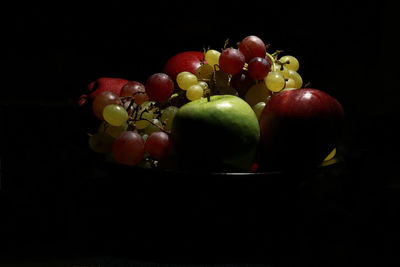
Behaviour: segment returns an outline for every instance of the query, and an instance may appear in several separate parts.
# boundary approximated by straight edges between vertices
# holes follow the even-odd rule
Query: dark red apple
[[[92,82],[88,84],[89,93],[89,97],[92,101],[99,94],[106,91],[112,92],[119,96],[123,86],[129,82],[131,82],[128,80],[119,78],[105,77],[101,77]],[[82,94],[79,99],[78,104],[79,106],[83,106],[87,101],[88,99],[88,95],[86,94]]]
[[[335,147],[341,136],[344,124],[344,111],[341,104],[337,100],[326,93],[317,89],[305,88],[300,89],[284,91],[273,96],[267,104],[262,113],[260,119],[261,142],[260,157],[260,169],[266,170],[279,169],[288,169],[295,170],[299,168],[303,169],[318,166],[323,160]]]
[[[203,60],[204,56],[204,53],[199,51],[185,51],[187,52],[182,52],[175,55],[168,60],[165,65],[162,72],[165,73],[171,77],[174,81],[176,80],[176,76],[181,72],[186,71],[190,72],[194,74],[200,65]]]
[[[129,80],[119,78],[101,77],[92,82],[88,85],[89,90],[94,92],[90,92],[90,98],[93,99],[100,93],[105,91],[109,91],[114,93],[118,95],[119,96],[123,86],[129,82]]]

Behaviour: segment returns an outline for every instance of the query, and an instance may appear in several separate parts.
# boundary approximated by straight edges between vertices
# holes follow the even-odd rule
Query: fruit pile
[[[268,47],[258,36],[247,36],[235,47],[229,47],[226,41],[223,50],[206,49],[202,52],[198,51],[183,52],[174,56],[167,61],[162,72],[151,75],[145,83],[117,78],[100,78],[89,84],[90,95],[81,95],[79,105],[91,105],[94,116],[99,120],[98,131],[89,134],[89,146],[95,152],[105,154],[107,159],[123,164],[150,168],[183,169],[211,171],[255,171],[259,165],[261,170],[273,165],[282,166],[282,161],[291,166],[297,161],[303,163],[302,158],[314,163],[320,163],[334,148],[339,136],[344,115],[341,105],[333,98],[318,89],[302,88],[303,82],[298,72],[299,66],[298,60],[290,55],[281,56],[282,51],[277,51],[271,54],[266,51]],[[288,141],[295,135],[302,137],[296,142]]]

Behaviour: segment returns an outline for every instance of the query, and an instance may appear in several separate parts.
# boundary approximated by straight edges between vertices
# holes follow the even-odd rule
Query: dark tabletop
[[[0,89],[0,187],[0,266],[173,266],[179,265],[248,266],[389,266],[397,260],[396,244],[400,242],[399,219],[400,182],[398,178],[399,118],[395,44],[393,40],[394,9],[389,2],[367,1],[361,6],[351,1],[331,1],[312,12],[314,5],[303,3],[269,12],[269,16],[253,16],[254,10],[252,6],[224,8],[219,6],[208,16],[215,18],[205,24],[188,13],[181,13],[165,3],[160,5],[128,8],[117,3],[77,8],[69,4],[54,6],[31,5],[10,7],[5,42],[6,84]],[[304,80],[336,97],[343,105],[346,112],[346,128],[338,150],[338,163],[307,172],[271,173],[250,176],[210,175],[152,171],[109,164],[87,148],[87,116],[76,104],[80,94],[86,90],[86,85],[97,78],[105,76],[144,81],[150,75],[161,70],[163,64],[171,55],[184,50],[199,50],[208,45],[219,49],[227,37],[236,42],[248,34],[255,34],[270,42],[273,49],[283,49],[298,57],[301,63],[300,71]],[[281,23],[269,28],[270,20]]]

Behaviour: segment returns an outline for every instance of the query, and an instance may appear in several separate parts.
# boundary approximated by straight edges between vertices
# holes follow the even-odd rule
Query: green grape
[[[105,107],[103,111],[103,117],[105,121],[114,126],[120,126],[124,125],[127,121],[129,116],[127,112],[122,106],[114,104],[110,104],[106,106]]]
[[[276,64],[271,67],[271,71],[280,71],[281,67],[281,65],[280,64]]]
[[[136,128],[139,129],[143,129],[147,127],[151,124],[150,121],[152,121],[157,115],[155,113],[157,109],[158,108],[152,107],[150,107],[156,103],[157,102],[151,101],[145,101],[140,107],[138,111],[137,120],[135,123]],[[144,110],[148,109],[147,110],[147,111]]]
[[[298,60],[295,57],[288,55],[281,57],[279,60],[281,63],[286,63],[285,65],[285,66],[287,69],[297,71],[299,68],[299,64]],[[288,63],[285,62],[290,62]]]
[[[187,89],[186,94],[187,99],[193,101],[199,99],[203,96],[204,91],[201,85],[196,84],[191,86]]]
[[[265,83],[261,82],[262,83],[257,83],[250,87],[245,96],[245,101],[251,106],[253,106],[260,102],[266,102],[268,98],[271,94],[269,90],[267,88]]]
[[[252,107],[256,115],[258,120],[260,119],[261,114],[264,109],[266,105],[266,103],[264,102],[260,102],[258,103]]]
[[[290,78],[288,78],[285,83],[285,85],[284,89],[290,88],[294,88],[296,87],[296,83],[294,79]]]
[[[289,69],[286,68],[285,65],[282,65],[278,63],[276,65],[275,63],[275,68],[272,68],[271,71],[276,71],[281,73],[285,79],[288,79],[289,77]]]
[[[195,74],[198,79],[207,79],[205,80],[211,79],[214,69],[211,65],[207,64],[202,64],[204,65],[200,65],[200,67],[196,70]]]
[[[128,124],[126,123],[121,126],[113,126],[108,123],[105,121],[103,121],[100,125],[98,129],[98,132],[103,132],[115,138],[116,138],[123,132],[127,130],[128,126]]]
[[[114,138],[108,134],[107,134],[103,132],[99,132],[89,137],[89,146],[91,149],[97,153],[104,154],[111,153],[114,140]]]
[[[219,58],[221,54],[219,51],[210,49],[205,54],[205,59],[207,63],[208,64],[213,67],[213,66],[218,64],[219,62]]]
[[[158,127],[150,123],[150,125],[149,125],[144,129],[144,133],[148,135],[152,134],[151,133],[160,131],[162,130]],[[152,122],[157,125],[161,127],[162,125],[162,124],[158,119],[154,118],[153,120],[152,118]]]
[[[154,112],[159,108],[155,107],[156,102],[154,101],[145,101],[147,102],[143,102],[140,106],[139,110],[149,109],[149,111]]]
[[[208,84],[207,83],[203,81],[199,81],[198,84],[199,85],[203,88],[203,90],[209,89],[208,88]]]
[[[289,78],[293,79],[295,82],[295,86],[293,87],[297,88],[301,88],[303,84],[303,81],[299,73],[293,70],[289,70]]]
[[[176,80],[179,87],[184,90],[187,90],[189,87],[198,83],[198,81],[197,77],[193,74],[189,72],[182,72],[178,74]]]
[[[172,126],[172,123],[175,116],[179,109],[178,107],[174,106],[170,106],[162,110],[161,121],[161,122],[165,122],[165,129],[167,130],[171,130]]]
[[[285,80],[283,76],[280,72],[274,71],[270,72],[269,72],[265,79],[265,83],[268,89],[273,92],[278,92],[282,90],[284,88],[285,84]]]
[[[140,120],[138,117],[138,119],[135,123],[137,129],[144,129],[150,125],[152,123],[148,122],[151,121],[153,118],[153,113],[149,111],[150,112],[145,112],[141,113],[141,115]]]

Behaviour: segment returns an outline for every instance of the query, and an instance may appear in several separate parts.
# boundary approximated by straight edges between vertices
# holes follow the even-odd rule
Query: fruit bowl
[[[339,165],[333,164],[337,143],[343,126],[344,112],[338,101],[320,90],[304,87],[302,79],[298,72],[299,62],[295,57],[288,55],[279,57],[280,50],[270,54],[266,51],[268,47],[257,36],[247,36],[234,48],[225,46],[221,52],[215,50],[184,52],[174,56],[167,62],[162,72],[151,75],[145,83],[113,78],[100,78],[89,85],[90,94],[81,96],[79,104],[88,106],[97,121],[97,127],[89,133],[89,145],[93,152],[103,156],[103,160],[94,160],[93,173],[84,186],[88,191],[77,199],[76,205],[82,208],[78,220],[86,223],[86,228],[78,224],[77,239],[84,233],[91,235],[90,247],[138,259],[172,262],[182,261],[201,262],[216,257],[221,261],[272,262],[287,250],[297,253],[293,248],[300,250],[293,229],[298,219],[298,201],[304,204],[303,194],[307,183]]]

